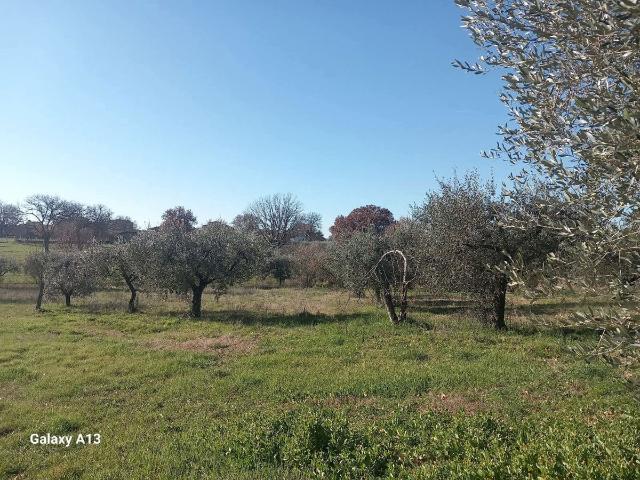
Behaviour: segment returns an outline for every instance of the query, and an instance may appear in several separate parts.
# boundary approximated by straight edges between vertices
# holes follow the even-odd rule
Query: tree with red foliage
[[[335,220],[334,225],[330,228],[331,237],[336,240],[348,238],[355,233],[372,230],[377,234],[383,233],[385,229],[395,222],[393,215],[388,209],[373,205],[366,205],[353,210],[346,216],[338,216]]]
[[[191,210],[182,206],[178,206],[166,210],[163,214],[161,228],[164,229],[176,229],[186,231],[191,231],[196,227],[197,219]]]

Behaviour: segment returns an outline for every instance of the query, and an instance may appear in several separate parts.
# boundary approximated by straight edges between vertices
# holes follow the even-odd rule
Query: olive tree
[[[408,289],[416,281],[418,272],[414,237],[410,232],[414,229],[407,223],[403,223],[381,235],[373,229],[354,232],[341,240],[332,242],[329,249],[330,264],[334,274],[345,288],[360,297],[370,288],[384,305],[391,323],[397,324],[406,320],[408,304]],[[399,314],[395,309],[399,306]]]
[[[340,241],[331,241],[329,248],[329,254],[330,268],[342,286],[358,297],[363,297],[368,289],[376,291],[378,286],[371,275],[371,271],[385,251],[385,246],[380,236],[369,230],[365,231],[355,232],[350,236]]]
[[[179,228],[164,230],[158,233],[154,243],[153,265],[155,269],[153,276],[157,285],[170,291],[184,293],[190,291],[192,296],[191,313],[192,317],[201,317],[202,295],[207,286],[213,285],[217,295],[224,293],[227,287],[260,271],[266,251],[266,244],[255,235],[235,228],[220,221],[216,221],[189,232]]]
[[[289,256],[281,254],[277,254],[266,262],[264,273],[273,277],[278,280],[279,286],[282,286],[286,280],[291,278],[293,274],[293,261]]]
[[[48,261],[48,254],[44,252],[32,252],[25,258],[24,269],[25,273],[33,278],[37,282],[38,288],[38,292],[35,308],[37,312],[42,310],[42,305],[45,289],[45,277]]]
[[[427,270],[422,280],[431,288],[452,292],[464,292],[474,295],[481,303],[487,320],[497,329],[506,329],[505,315],[506,299],[509,283],[509,275],[506,267],[518,263],[531,273],[542,267],[548,254],[557,251],[560,243],[559,236],[540,227],[535,221],[531,221],[528,228],[522,229],[509,228],[502,223],[503,219],[511,215],[530,218],[539,216],[542,203],[521,198],[521,203],[509,202],[497,197],[492,183],[483,184],[476,173],[470,173],[461,179],[456,177],[448,181],[439,180],[439,189],[428,193],[423,203],[413,206],[413,217],[422,227],[422,253]],[[547,209],[554,207],[558,215],[561,211],[554,202],[547,202]]]
[[[155,233],[151,231],[137,233],[130,241],[117,240],[116,243],[94,246],[92,254],[100,275],[118,283],[126,285],[130,292],[130,298],[128,304],[129,313],[137,312],[138,294],[144,284],[150,282],[151,267],[148,259],[153,258]]]
[[[455,0],[466,12],[462,22],[474,41],[484,52],[476,65],[456,61],[458,66],[478,74],[495,68],[503,73],[503,90],[500,97],[509,110],[510,122],[501,129],[503,142],[487,155],[501,157],[523,167],[528,174],[540,177],[570,203],[577,214],[571,218],[541,217],[539,222],[544,228],[561,233],[571,244],[555,261],[574,265],[579,263],[589,270],[599,263],[617,259],[619,268],[601,270],[599,286],[611,285],[615,289],[626,279],[634,280],[640,272],[640,137],[638,133],[640,122],[640,3],[630,0]],[[604,331],[599,352],[627,361],[640,360],[640,326],[636,309],[631,311],[614,304],[608,312],[585,312],[576,323]],[[522,184],[516,181],[511,193],[514,199],[520,195]],[[586,278],[569,276],[566,280],[574,284],[582,284]],[[616,272],[635,272],[616,278]],[[519,226],[516,218],[508,223]],[[574,273],[582,269],[565,269]]]
[[[50,296],[60,292],[65,298],[65,305],[70,307],[72,296],[85,296],[95,291],[98,285],[98,272],[95,264],[88,251],[84,251],[70,250],[72,251],[56,252],[50,253],[46,264],[45,277],[46,275],[46,290]]]

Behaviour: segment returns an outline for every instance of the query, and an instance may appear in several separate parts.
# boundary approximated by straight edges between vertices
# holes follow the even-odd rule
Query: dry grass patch
[[[454,413],[463,412],[467,414],[474,414],[490,410],[481,395],[476,392],[471,392],[463,394],[459,393],[438,393],[434,392],[425,397],[426,402],[421,402],[417,409],[422,412],[435,411]]]
[[[304,312],[319,315],[334,315],[359,312],[372,309],[372,300],[355,298],[347,292],[335,290],[311,289],[287,289],[283,288],[267,289],[248,288],[236,287],[217,302],[209,302],[209,306],[212,311],[218,310],[239,311],[247,310],[261,313],[283,315],[298,315]]]

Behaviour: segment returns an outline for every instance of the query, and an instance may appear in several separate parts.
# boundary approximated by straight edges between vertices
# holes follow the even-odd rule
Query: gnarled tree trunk
[[[499,274],[496,280],[496,283],[493,295],[493,324],[496,329],[506,329],[505,316],[506,302],[506,298],[508,283],[507,275],[503,274]]]
[[[400,303],[400,314],[399,321],[402,322],[406,321],[407,316],[408,298],[408,283],[404,282],[402,286],[401,298]]]
[[[382,292],[382,296],[389,318],[392,323],[395,324],[401,323],[396,313],[392,294],[389,290],[385,288]]]
[[[42,275],[38,280],[38,294],[35,307],[36,311],[41,311],[42,309],[42,305],[44,293],[44,278]]]
[[[197,318],[201,317],[202,303],[202,295],[206,285],[198,285],[192,287],[192,300],[191,313],[190,313],[192,317]]]
[[[376,264],[369,273],[375,273],[378,283],[374,291],[376,295],[380,295],[385,306],[390,320],[394,324],[398,324],[406,321],[407,316],[408,298],[408,290],[411,280],[407,279],[408,267],[407,259],[403,252],[399,250],[392,250],[383,254]],[[378,275],[377,270],[383,260],[390,255],[396,255],[402,260],[402,277],[400,281],[400,297],[399,305],[400,309],[400,316],[397,315],[394,301],[393,290],[394,287],[390,284],[386,276]]]
[[[130,289],[131,295],[130,299],[128,303],[128,312],[131,313],[135,313],[137,310],[137,290],[130,279],[125,277],[125,281],[129,289]]]

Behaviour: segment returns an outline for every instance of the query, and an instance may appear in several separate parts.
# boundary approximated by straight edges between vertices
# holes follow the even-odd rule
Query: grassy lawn
[[[346,294],[321,290],[271,289],[238,289],[218,302],[205,298],[206,317],[198,321],[184,318],[185,303],[169,299],[143,297],[141,314],[125,314],[125,293],[100,293],[68,309],[53,303],[43,315],[32,312],[31,292],[5,287],[0,302],[0,475],[8,478],[309,478],[323,475],[330,478],[400,477],[416,478],[637,478],[640,474],[640,405],[616,368],[576,357],[568,347],[594,341],[590,335],[536,330],[522,320],[509,332],[498,333],[469,321],[454,303],[423,301],[410,324],[393,328],[382,312],[366,301],[350,299]],[[29,444],[30,433],[64,435],[100,433],[100,445],[45,446]],[[549,303],[543,311],[550,312],[557,306]]]

